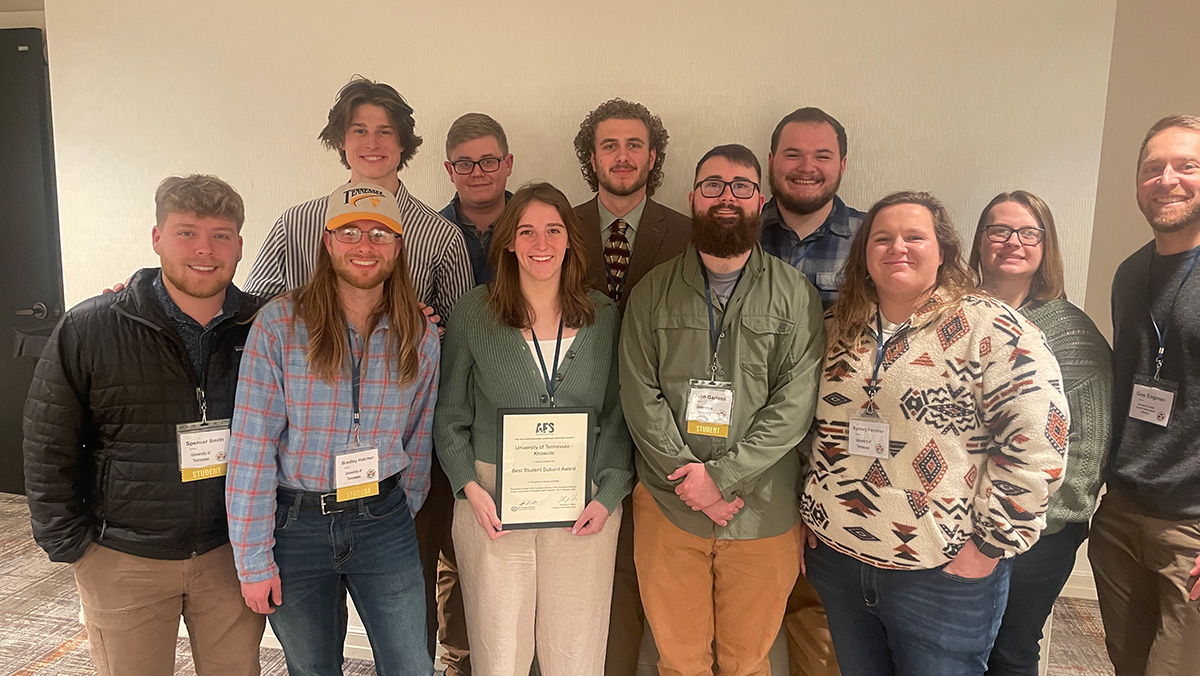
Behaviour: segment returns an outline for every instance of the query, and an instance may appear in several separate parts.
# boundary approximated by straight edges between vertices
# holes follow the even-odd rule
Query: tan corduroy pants
[[[616,548],[621,519],[620,507],[609,516],[601,533],[579,537],[562,528],[514,530],[492,541],[477,523],[467,500],[456,500],[452,530],[463,596],[473,673],[490,676],[528,676],[535,649],[542,676],[601,676],[603,672]],[[476,464],[481,486],[494,495],[494,466]]]
[[[176,639],[181,614],[187,626],[197,675],[204,676],[256,676],[260,673],[259,648],[266,618],[249,610],[242,597],[231,550],[228,544],[204,554],[183,560],[161,560],[138,557],[93,544],[72,567],[82,602],[91,655],[99,675],[106,676],[168,676],[174,673]]]

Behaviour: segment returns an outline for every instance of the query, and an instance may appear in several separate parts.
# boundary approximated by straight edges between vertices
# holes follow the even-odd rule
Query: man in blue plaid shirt
[[[853,237],[863,220],[865,213],[848,206],[837,196],[847,159],[847,136],[844,127],[834,118],[818,108],[807,107],[796,110],[783,118],[773,132],[768,164],[772,197],[762,209],[762,248],[803,272],[819,291],[824,306],[827,310],[836,299],[838,286]]]

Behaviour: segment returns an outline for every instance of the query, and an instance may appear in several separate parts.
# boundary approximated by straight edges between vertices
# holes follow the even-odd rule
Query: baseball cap
[[[376,222],[398,234],[402,234],[401,217],[395,196],[384,188],[366,183],[348,183],[340,187],[331,194],[328,201],[326,213],[326,230],[333,231],[355,221],[364,220]]]

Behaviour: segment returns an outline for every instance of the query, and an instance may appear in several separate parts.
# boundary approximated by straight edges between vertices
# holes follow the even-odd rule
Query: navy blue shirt
[[[172,327],[183,342],[194,373],[200,383],[204,382],[211,350],[212,331],[227,318],[235,317],[239,309],[238,297],[236,293],[226,292],[222,310],[206,326],[202,326],[194,319],[182,311],[170,296],[164,284],[161,269],[154,280],[153,285],[156,297],[166,314]]]
[[[837,298],[837,289],[843,278],[843,271],[853,238],[865,217],[865,213],[846,205],[836,194],[833,199],[833,208],[823,224],[802,240],[782,220],[774,197],[764,205],[761,216],[762,224],[761,244],[764,251],[776,256],[806,275],[819,292],[824,308],[828,309]]]
[[[481,231],[460,212],[459,205],[459,198],[457,193],[449,204],[438,213],[457,226],[462,233],[467,248],[476,286],[492,281],[493,273],[488,264],[488,258],[493,230],[492,223]],[[505,203],[512,198],[512,193],[505,191]]]

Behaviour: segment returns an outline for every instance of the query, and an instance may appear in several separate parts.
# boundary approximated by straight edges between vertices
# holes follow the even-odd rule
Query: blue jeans
[[[1051,535],[1044,535],[1026,552],[1014,558],[1008,604],[988,664],[987,676],[1035,676],[1039,673],[1040,647],[1043,626],[1072,571],[1078,549],[1087,536],[1088,522],[1069,523],[1061,530]]]
[[[279,504],[276,513],[274,558],[281,576],[282,602],[268,618],[274,633],[282,645],[290,676],[341,676],[347,623],[346,594],[348,590],[366,630],[379,676],[430,676],[434,670],[426,642],[424,582],[414,527],[403,490],[397,487],[376,503],[324,516],[312,503]]]
[[[1012,561],[1002,559],[991,576],[972,581],[947,574],[940,568],[913,571],[880,569],[842,554],[821,542],[815,550],[806,551],[807,576],[819,593],[826,612],[842,676],[982,676],[1005,608]]]

